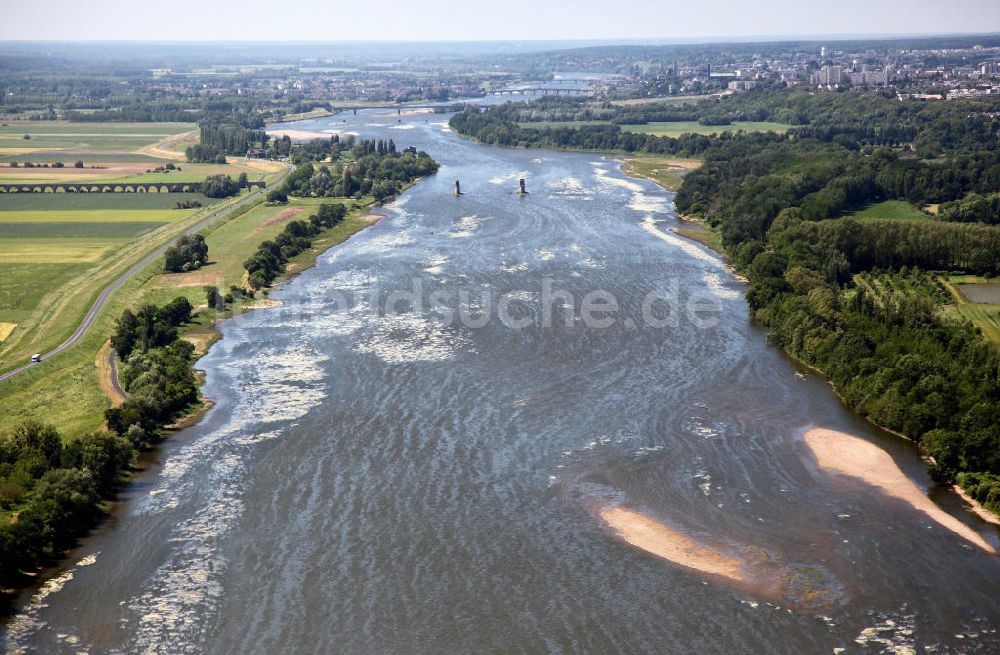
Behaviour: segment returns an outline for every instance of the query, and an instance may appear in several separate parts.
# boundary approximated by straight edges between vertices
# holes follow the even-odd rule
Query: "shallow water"
[[[675,653],[1000,652],[1000,559],[985,554],[906,505],[858,482],[819,471],[801,439],[804,428],[818,426],[866,436],[890,451],[904,471],[929,488],[916,452],[906,444],[878,434],[843,408],[824,381],[796,370],[749,320],[742,287],[712,253],[669,232],[677,224],[669,193],[625,175],[600,155],[489,148],[458,138],[441,115],[370,119],[379,110],[298,123],[296,130],[351,130],[426,149],[443,167],[385,210],[387,218],[322,256],[317,265],[273,295],[285,303],[224,324],[225,337],[201,362],[215,406],[201,423],[165,444],[156,466],[129,489],[124,507],[33,600],[27,596],[4,638],[7,649],[29,652],[312,653]],[[796,571],[796,589],[777,599],[678,567],[616,539],[592,508],[611,504],[638,510],[698,542],[745,555],[760,566],[746,575],[766,588],[769,570]],[[434,291],[468,294],[463,305],[491,309],[494,318],[475,328],[477,314],[446,323],[428,305],[397,298],[396,311],[383,315],[388,293],[415,288],[426,298]],[[588,326],[578,317],[584,294],[600,288],[613,296],[620,308],[611,327]],[[559,310],[543,328],[544,281],[574,299],[577,317],[567,323]],[[654,328],[641,320],[643,300],[657,290],[657,316],[676,302],[677,324]],[[936,490],[933,497],[998,544],[996,529],[964,516],[955,497]],[[497,301],[506,292],[510,320],[531,319],[528,327],[514,328],[495,317]],[[800,601],[822,596],[822,612]],[[514,195],[522,176],[531,195]],[[458,178],[466,195],[451,195]]]

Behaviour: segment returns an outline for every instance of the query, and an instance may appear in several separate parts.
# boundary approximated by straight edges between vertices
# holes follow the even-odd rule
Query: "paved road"
[[[107,302],[111,294],[139,271],[161,256],[174,241],[176,237],[166,242],[143,258],[106,287],[102,291],[91,307],[74,333],[68,339],[52,350],[43,354],[43,361],[64,351],[78,342],[88,331]],[[184,233],[189,234],[197,232],[222,215],[234,210],[250,202],[266,191],[265,189],[258,189],[239,201],[210,215],[187,229]],[[5,381],[38,364],[38,362],[30,362],[1,375],[0,382]]]

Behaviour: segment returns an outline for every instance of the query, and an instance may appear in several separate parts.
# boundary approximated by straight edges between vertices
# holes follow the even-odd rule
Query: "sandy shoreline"
[[[872,443],[858,437],[828,429],[814,428],[804,432],[804,440],[821,468],[827,471],[860,480],[881,490],[892,497],[902,500],[923,513],[943,527],[990,553],[996,554],[996,550],[977,532],[937,506],[902,472],[888,453]]]

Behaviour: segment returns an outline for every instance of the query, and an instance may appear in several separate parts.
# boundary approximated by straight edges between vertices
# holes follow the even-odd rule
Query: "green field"
[[[621,129],[628,132],[652,134],[658,136],[678,137],[684,134],[693,134],[708,135],[739,131],[754,132],[765,132],[770,131],[783,133],[787,131],[794,126],[788,124],[768,122],[741,121],[722,126],[702,125],[695,121],[673,121],[671,122],[655,122],[639,125],[622,125]]]
[[[3,237],[5,225],[12,223],[123,223],[144,222],[161,223],[179,220],[191,214],[193,210],[187,209],[147,209],[125,210],[70,210],[52,210],[6,211],[0,212],[0,237]]]
[[[601,125],[608,125],[612,122],[605,120],[586,120],[584,121],[552,121],[530,122],[520,122],[519,126],[526,129],[538,129],[577,128],[582,126]]]
[[[0,288],[0,323],[15,323],[18,327],[0,346],[0,371],[11,368],[35,352],[45,352],[70,334],[100,289],[143,253],[170,238],[215,209],[211,203],[200,209],[129,209],[130,204],[155,204],[157,195],[68,194],[46,194],[52,198],[43,198],[41,194],[31,194],[31,198],[0,198],[0,207],[10,201],[16,206],[33,208],[0,210],[0,275],[5,282]],[[70,209],[73,202],[97,206],[115,204],[121,209]],[[40,207],[60,206],[47,211]]]
[[[101,290],[152,249],[170,241],[193,224],[239,199],[212,200],[200,194],[131,193],[127,194],[23,193],[0,195],[0,326],[7,339],[0,341],[0,370],[8,370],[25,362],[32,353],[49,351],[73,333]],[[184,163],[176,152],[198,140],[194,123],[128,123],[11,122],[0,128],[0,180],[20,182],[36,178],[44,182],[175,182],[202,181],[209,174],[224,173],[235,177],[245,171],[250,179],[278,180],[287,168],[281,164],[236,158],[226,165]],[[108,401],[98,384],[95,358],[123,307],[178,294],[176,290],[146,284],[162,271],[162,257],[117,289],[83,340],[66,351],[4,383],[0,389],[0,434],[24,418],[36,418],[56,425],[67,438],[99,428]],[[83,162],[87,168],[10,168],[6,161]],[[183,170],[164,174],[144,172],[171,161]],[[198,200],[202,209],[175,210],[178,201]],[[247,255],[258,245],[249,238],[243,246]],[[242,266],[234,250],[228,264]],[[274,236],[269,225],[259,232]]]
[[[98,428],[109,402],[98,386],[95,357],[113,328],[114,319],[126,307],[134,307],[145,302],[164,303],[180,295],[187,296],[196,307],[205,303],[203,285],[217,279],[226,286],[238,284],[243,274],[242,263],[257,247],[262,240],[275,236],[289,220],[306,218],[318,203],[314,200],[299,202],[293,200],[289,205],[272,207],[259,205],[233,218],[227,216],[203,232],[209,245],[210,264],[193,273],[166,275],[161,273],[162,262],[158,261],[130,280],[112,296],[111,301],[83,342],[53,360],[48,360],[10,381],[0,391],[0,434],[27,418],[42,419],[56,426],[66,438]],[[362,218],[367,212],[367,203],[351,202],[351,207],[360,204],[344,222],[316,238],[311,249],[300,254],[289,263],[288,270],[291,274],[312,264],[318,255],[370,224]],[[211,316],[202,314],[196,322],[183,330],[183,335],[203,347],[216,337]],[[30,280],[51,273],[36,266],[34,271],[27,271],[20,277],[28,283],[27,293],[31,293]],[[79,269],[61,271],[62,279],[68,284],[80,279]],[[302,209],[294,217],[289,213],[290,209]],[[8,291],[4,286],[0,296]]]
[[[0,194],[0,221],[4,221],[4,212],[15,211],[83,211],[106,210],[118,211],[135,210],[161,210],[174,209],[178,202],[187,201],[198,201],[204,206],[216,203],[217,199],[208,198],[199,193],[137,193],[125,194],[103,193],[96,194],[58,193],[18,193],[16,194]]]
[[[315,199],[291,199],[288,205],[273,206],[261,204],[233,219],[218,223],[213,229],[201,231],[209,248],[209,264],[195,272],[159,275],[151,279],[144,289],[157,302],[166,302],[180,293],[187,295],[194,305],[204,304],[203,285],[215,284],[226,289],[233,285],[241,286],[244,273],[243,263],[257,248],[262,241],[275,238],[291,220],[305,220],[321,204],[334,204],[345,200]]]
[[[1000,304],[976,302],[971,302],[968,296],[961,290],[969,285],[980,285],[992,287],[1000,286],[1000,279],[969,275],[953,275],[939,278],[943,285],[950,293],[954,302],[950,309],[964,318],[970,321],[980,329],[985,337],[1000,345]]]
[[[846,216],[857,218],[866,219],[918,220],[925,220],[929,218],[927,214],[925,214],[908,202],[901,200],[889,200],[873,204],[861,210],[850,213]]]
[[[0,160],[14,159],[19,161],[34,160],[33,153],[23,153],[25,149],[59,157],[59,151],[64,152],[67,161],[92,158],[95,153],[120,154],[154,144],[172,135],[197,128],[193,123],[80,123],[61,121],[9,121],[0,125]],[[24,139],[24,135],[29,135],[31,139]]]

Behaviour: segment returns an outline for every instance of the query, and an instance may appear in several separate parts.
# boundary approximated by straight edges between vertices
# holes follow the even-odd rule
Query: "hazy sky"
[[[1000,32],[1000,0],[833,0],[821,3],[796,0],[477,0],[221,0],[0,0],[0,40],[161,40],[165,41],[212,40],[338,41],[347,40],[465,40],[681,38],[790,35],[940,33],[953,32]]]

